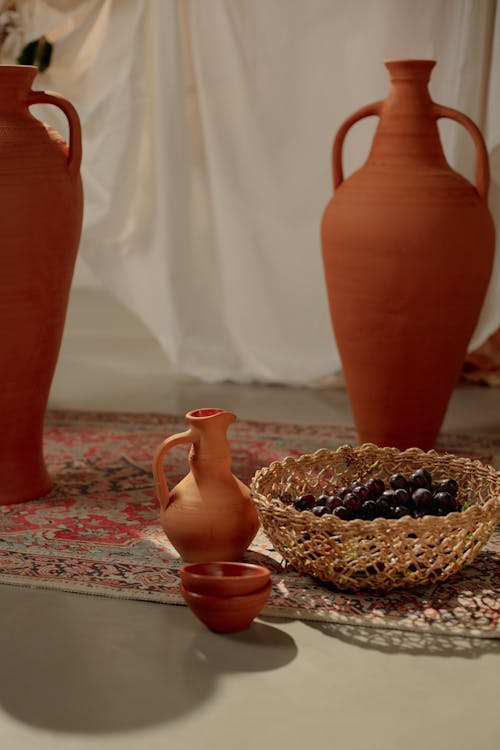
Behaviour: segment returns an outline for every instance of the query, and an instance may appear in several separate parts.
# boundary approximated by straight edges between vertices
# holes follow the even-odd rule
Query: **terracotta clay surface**
[[[38,69],[30,66],[0,66],[0,364],[2,372],[0,394],[0,505],[38,498],[48,492],[52,485],[42,455],[42,435],[45,410],[61,343],[71,282],[80,238],[83,205],[82,186],[79,172],[81,159],[81,134],[78,116],[72,105],[57,94],[30,90]],[[40,103],[52,104],[62,109],[69,122],[69,148],[57,132],[47,127],[30,113],[29,106]]]
[[[180,570],[181,581],[187,589],[194,593],[223,597],[240,596],[255,592],[263,588],[270,582],[270,572],[266,567],[247,563],[217,561],[208,563],[195,563],[184,566]]]
[[[404,60],[385,63],[392,81],[387,99],[366,106],[351,116],[338,130],[333,147],[334,196],[325,209],[322,225],[323,259],[331,316],[360,442],[372,442],[381,446],[433,448],[482,306],[491,273],[494,250],[494,225],[487,206],[489,168],[485,143],[476,125],[466,115],[433,102],[427,88],[434,60]],[[476,150],[476,186],[449,167],[440,142],[437,120],[450,117],[468,129]],[[342,168],[342,145],[349,128],[360,119],[374,114],[380,118],[367,162],[345,181]]]
[[[163,528],[170,541],[186,562],[235,561],[240,559],[253,539],[259,527],[259,522],[255,506],[250,496],[250,489],[231,473],[231,454],[226,435],[227,429],[236,418],[234,414],[221,409],[207,408],[188,412],[186,418],[190,426],[188,430],[168,438],[158,447],[153,460],[153,471],[161,510],[160,519]],[[190,472],[169,492],[163,465],[164,456],[178,444],[191,444],[189,456]]]
[[[217,632],[237,632],[247,628],[263,608],[269,597],[272,587],[271,580],[263,589],[243,596],[223,597],[208,596],[189,591],[181,582],[180,588],[182,595],[192,611],[208,628]]]

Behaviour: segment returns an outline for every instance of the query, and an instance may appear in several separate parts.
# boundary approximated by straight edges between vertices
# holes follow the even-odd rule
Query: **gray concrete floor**
[[[500,742],[500,715],[498,711],[500,641],[441,638],[260,618],[245,632],[227,637],[214,634],[205,629],[186,608],[4,586],[0,588],[0,747],[4,750],[182,749],[253,750],[301,750],[305,745],[342,750],[461,750],[497,750]],[[232,409],[238,417],[267,421],[352,424],[346,392],[332,389],[293,389],[265,386],[209,385],[173,377],[159,348],[139,322],[102,292],[73,292],[64,341],[49,405],[56,408],[171,412],[179,415],[202,405]],[[500,432],[500,391],[469,387],[455,390],[443,429],[447,432]]]

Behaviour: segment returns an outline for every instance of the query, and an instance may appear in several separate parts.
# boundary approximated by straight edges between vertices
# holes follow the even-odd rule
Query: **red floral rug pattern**
[[[170,416],[71,412],[49,412],[46,423],[45,454],[56,484],[51,494],[39,500],[11,506],[0,506],[0,583],[184,605],[179,589],[179,568],[182,563],[160,527],[150,468],[153,453],[160,440],[186,428],[184,419]],[[333,587],[286,568],[262,532],[246,555],[248,560],[267,565],[273,574],[273,592],[263,614],[370,627],[496,638],[500,637],[500,534],[498,530],[475,562],[454,578],[440,584],[383,594],[338,592]],[[305,426],[237,421],[229,430],[234,473],[248,483],[256,469],[286,455],[298,455],[357,441],[353,429],[329,426]],[[446,436],[437,447],[500,466],[500,436]],[[174,450],[166,463],[171,487],[188,471],[186,447]]]

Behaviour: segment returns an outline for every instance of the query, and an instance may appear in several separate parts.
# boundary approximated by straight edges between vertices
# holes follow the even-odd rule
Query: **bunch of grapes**
[[[281,498],[285,501],[292,502],[295,508],[300,511],[308,510],[318,517],[328,514],[333,515],[343,520],[361,519],[370,520],[377,518],[397,519],[406,516],[417,518],[429,515],[444,516],[451,512],[461,511],[462,507],[457,497],[459,486],[453,478],[439,479],[435,481],[428,470],[422,468],[407,476],[397,472],[388,479],[389,488],[380,478],[370,478],[366,482],[356,481],[347,486],[341,487],[332,495],[323,494],[316,498],[313,494],[305,494],[297,498]]]

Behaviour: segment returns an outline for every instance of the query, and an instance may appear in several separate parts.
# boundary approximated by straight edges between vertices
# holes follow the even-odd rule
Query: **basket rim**
[[[491,464],[483,462],[479,460],[447,452],[440,452],[433,449],[427,451],[414,447],[402,450],[392,447],[381,447],[371,443],[364,443],[358,446],[354,446],[350,444],[343,444],[334,449],[324,448],[320,448],[311,453],[306,453],[299,456],[286,456],[256,470],[252,482],[264,472],[280,466],[286,466],[314,458],[323,458],[323,456],[336,456],[346,453],[357,455],[373,451],[383,452],[387,455],[396,458],[428,456],[427,457],[439,459],[451,459],[466,463],[479,468],[491,470],[495,474],[500,476],[500,472]]]
[[[250,493],[259,511],[278,510],[303,523],[313,522],[315,526],[324,530],[349,528],[352,532],[372,530],[383,527],[389,523],[393,525],[399,523],[401,531],[406,525],[423,530],[432,526],[456,523],[457,516],[466,520],[485,521],[496,517],[500,523],[500,473],[490,464],[474,459],[446,452],[439,452],[433,449],[426,451],[415,447],[402,450],[391,447],[381,447],[371,443],[365,443],[358,446],[344,444],[335,449],[321,448],[312,453],[308,453],[297,456],[287,456],[257,470],[250,483]],[[463,511],[453,511],[444,516],[435,516],[429,515],[418,518],[409,517],[344,520],[330,514],[318,517],[308,510],[300,511],[276,498],[269,498],[256,488],[259,482],[278,469],[292,469],[305,463],[341,456],[345,454],[351,457],[375,451],[384,453],[385,457],[399,459],[406,457],[416,459],[427,457],[433,459],[446,459],[459,462],[471,469],[480,469],[497,482],[499,492],[484,503],[471,505]]]

